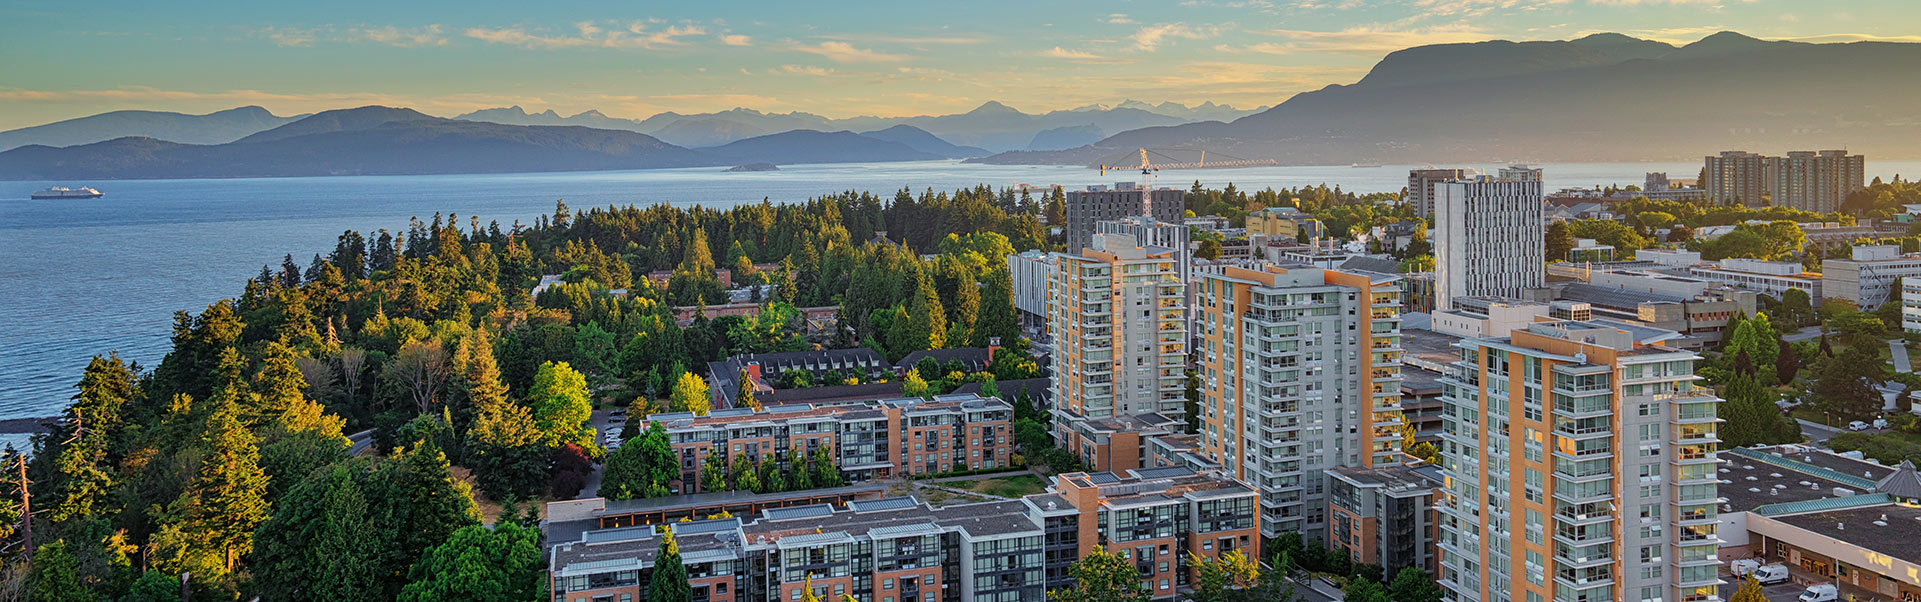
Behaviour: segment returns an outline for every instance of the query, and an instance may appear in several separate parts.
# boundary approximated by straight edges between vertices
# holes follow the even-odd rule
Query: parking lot
[[[1771,602],[1794,602],[1806,588],[1805,584],[1792,581],[1763,587],[1763,595]],[[1724,575],[1723,583],[1720,588],[1720,596],[1722,600],[1731,600],[1734,593],[1741,583],[1730,576]]]

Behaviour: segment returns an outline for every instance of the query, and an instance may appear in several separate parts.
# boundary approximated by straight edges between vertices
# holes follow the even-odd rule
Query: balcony
[[[1604,417],[1575,419],[1556,417],[1554,433],[1568,439],[1591,439],[1609,437],[1612,433],[1612,421]]]
[[[1612,521],[1614,517],[1609,503],[1601,502],[1599,503],[1567,504],[1557,504],[1557,509],[1554,514],[1557,520],[1570,526],[1591,524]]]
[[[1614,584],[1614,579],[1611,566],[1602,566],[1586,568],[1561,568],[1555,572],[1555,581],[1564,586],[1581,590],[1610,586]]]
[[[1613,493],[1611,480],[1600,480],[1585,482],[1575,482],[1556,475],[1554,482],[1553,498],[1571,504],[1582,504],[1610,499]]]
[[[1570,545],[1557,542],[1555,546],[1555,557],[1558,565],[1569,568],[1588,568],[1612,564],[1613,559],[1611,552],[1613,546],[1606,544],[1597,544],[1581,546]]]

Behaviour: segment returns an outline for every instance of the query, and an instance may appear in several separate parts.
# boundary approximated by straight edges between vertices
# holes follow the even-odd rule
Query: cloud
[[[1141,27],[1131,38],[1137,49],[1149,52],[1157,50],[1160,45],[1172,39],[1180,38],[1189,39],[1203,39],[1217,35],[1220,28],[1213,26],[1190,26],[1184,23],[1176,22]]]
[[[1278,55],[1306,53],[1334,54],[1373,58],[1406,48],[1423,45],[1485,41],[1491,38],[1490,34],[1476,27],[1463,25],[1397,31],[1374,26],[1355,27],[1333,32],[1277,29],[1258,32],[1283,38],[1281,42],[1262,42],[1236,47],[1224,45],[1216,46],[1217,50],[1229,52],[1247,52]]]
[[[272,40],[278,45],[284,47],[300,47],[311,46],[319,36],[321,30],[317,28],[289,28],[266,26],[252,31],[254,35]]]
[[[1718,8],[1722,4],[1722,0],[1588,0],[1589,4],[1608,6],[1631,6],[1654,5],[1697,5],[1714,7]]]
[[[1890,42],[1921,43],[1921,35],[1904,35],[1886,36],[1871,34],[1849,33],[1834,33],[1809,36],[1778,38],[1788,40],[1815,43],[1877,42]]]
[[[651,28],[659,23],[659,19],[636,20],[619,29],[607,29],[592,21],[584,21],[574,24],[575,33],[569,34],[549,34],[520,27],[493,28],[475,27],[463,31],[466,37],[488,42],[541,49],[554,49],[584,47],[655,49],[685,45],[683,38],[705,35],[708,31],[701,25],[673,25],[657,30]]]
[[[732,34],[724,34],[718,37],[722,43],[729,46],[751,46],[752,42],[751,37],[746,35]]]
[[[1052,58],[1063,59],[1082,64],[1122,64],[1135,62],[1134,60],[1114,57],[1104,57],[1086,51],[1065,49],[1057,46],[1052,49],[1040,52],[1035,55],[1045,58]]]
[[[801,45],[793,47],[793,50],[815,54],[840,63],[870,63],[899,62],[907,59],[904,56],[884,53],[879,51],[857,48],[846,42],[840,41],[825,41],[815,45]]]
[[[804,75],[820,77],[834,76],[837,72],[832,69],[813,66],[805,66],[788,64],[778,68],[769,70],[770,73],[796,75]]]
[[[880,34],[834,34],[816,36],[822,39],[871,44],[941,45],[966,45],[986,43],[990,41],[988,37],[964,35],[902,35]]]
[[[356,30],[358,37],[370,41],[393,46],[406,47],[437,46],[446,45],[448,41],[442,34],[442,25],[435,24],[416,29],[403,29],[393,26],[388,26],[377,28],[364,28]]]
[[[1101,19],[1103,22],[1111,24],[1132,24],[1136,22],[1126,14],[1122,13],[1113,13]]]

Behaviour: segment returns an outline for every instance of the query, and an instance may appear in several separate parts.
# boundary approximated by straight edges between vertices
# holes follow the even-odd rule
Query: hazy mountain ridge
[[[237,142],[214,145],[188,145],[150,138],[130,137],[65,148],[32,145],[0,153],[0,179],[90,179],[432,174],[632,169],[721,165],[719,160],[639,133],[572,126],[517,126],[429,117],[407,109],[367,107],[321,113]]]
[[[88,144],[126,137],[146,137],[191,144],[219,144],[229,142],[300,119],[305,116],[279,117],[258,106],[244,106],[200,115],[154,111],[117,111],[0,132],[0,151],[29,145],[68,146]]]
[[[1340,164],[1353,162],[1594,161],[1687,160],[1735,147],[1775,153],[1796,149],[1844,148],[1883,158],[1921,157],[1912,140],[1921,139],[1921,83],[1903,75],[1921,67],[1921,44],[1866,42],[1835,44],[1763,41],[1727,31],[1681,47],[1605,33],[1565,42],[1487,42],[1417,47],[1391,53],[1358,82],[1299,94],[1270,109],[1229,122],[1206,122],[1123,131],[1093,145],[1051,153],[1005,153],[976,161],[1018,164],[1084,164],[1133,148],[1197,148],[1250,158],[1272,158],[1287,164]]]

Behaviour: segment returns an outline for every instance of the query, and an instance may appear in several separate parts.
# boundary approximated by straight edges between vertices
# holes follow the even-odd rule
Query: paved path
[[[358,456],[369,450],[372,444],[372,430],[370,429],[348,435],[350,442],[350,447],[347,453],[351,456]]]
[[[1793,333],[1784,335],[1781,338],[1786,341],[1790,342],[1814,340],[1819,338],[1821,334],[1821,329],[1818,325],[1803,328]]]
[[[1887,341],[1891,351],[1891,357],[1895,370],[1899,373],[1912,373],[1912,367],[1904,340],[1900,339]]]
[[[1811,439],[1814,443],[1822,443],[1832,436],[1845,431],[1840,428],[1829,427],[1823,424],[1803,419],[1796,419],[1801,425],[1803,434]]]

